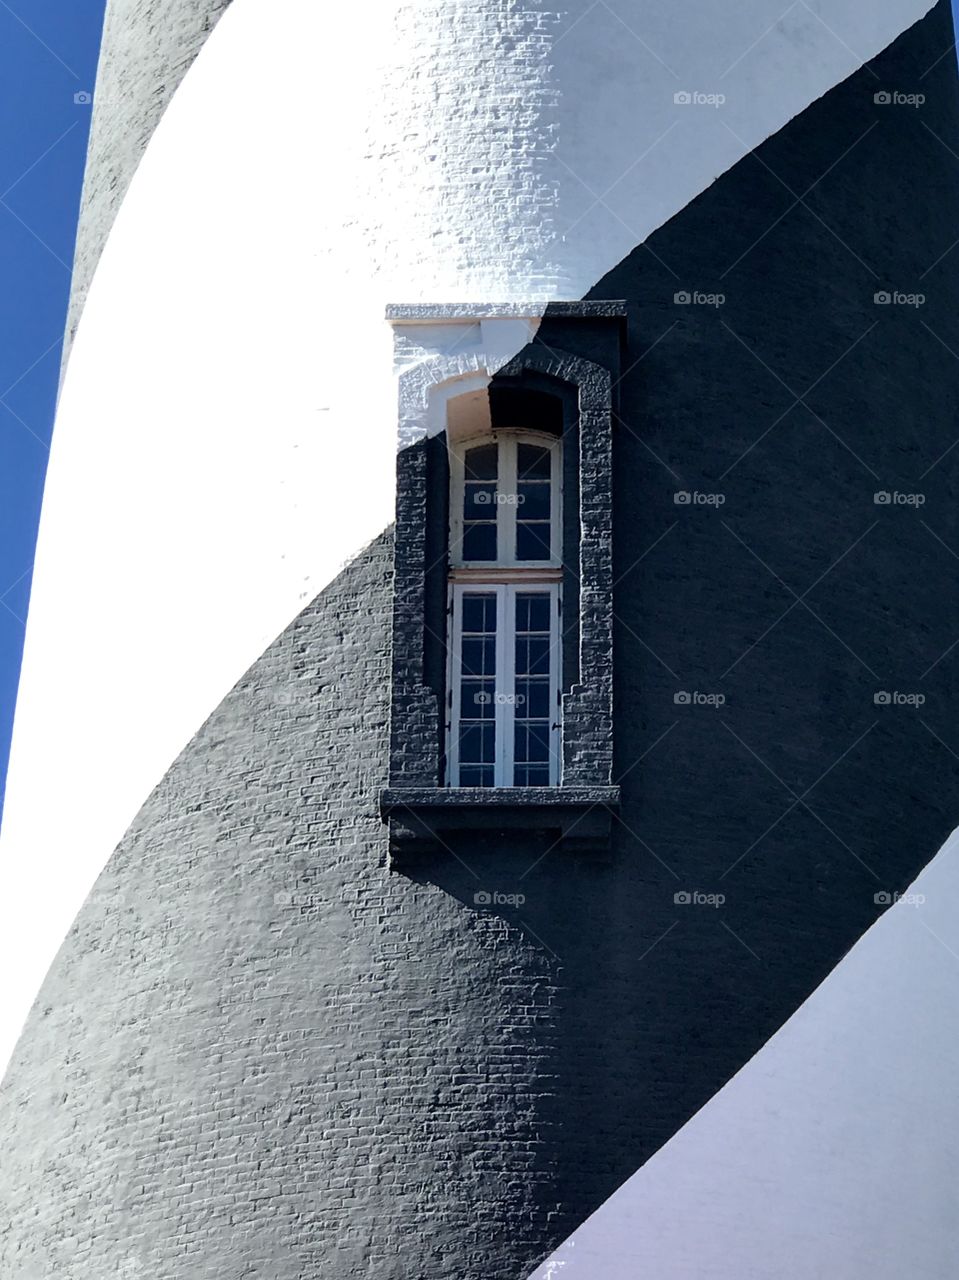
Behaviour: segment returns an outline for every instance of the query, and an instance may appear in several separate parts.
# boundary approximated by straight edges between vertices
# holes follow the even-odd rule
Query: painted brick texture
[[[168,103],[230,0],[109,0],[106,10],[77,241],[74,258],[72,287],[63,358],[64,369],[93,275],[116,216],[137,167]]]
[[[903,889],[955,824],[959,801],[955,730],[959,449],[959,306],[951,257],[959,211],[959,171],[935,135],[957,148],[956,70],[941,54],[952,38],[945,5],[731,172],[595,287],[596,297],[629,299],[631,330],[614,444],[615,775],[624,794],[609,864],[551,855],[534,865],[522,843],[491,840],[428,861],[414,874],[390,874],[376,800],[389,775],[390,537],[375,542],[268,650],[198,734],[147,803],[83,910],[44,987],[0,1096],[0,1271],[14,1277],[302,1280],[321,1274],[349,1280],[520,1280],[763,1045],[883,909],[875,895]],[[875,105],[875,90],[923,83],[923,112]],[[875,305],[875,292],[923,290],[923,309]],[[724,292],[723,308],[675,305],[679,289]],[[875,705],[881,691],[923,691],[925,707]],[[923,508],[873,502],[876,491],[924,493]],[[724,707],[676,703],[678,692],[724,693]],[[676,492],[722,493],[724,505],[676,504]],[[726,896],[721,907],[676,901],[693,892]],[[477,904],[477,892],[525,896],[525,902]]]

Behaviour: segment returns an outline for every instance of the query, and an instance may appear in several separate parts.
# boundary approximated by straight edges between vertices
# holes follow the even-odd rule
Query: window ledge
[[[465,832],[500,839],[516,835],[535,837],[546,847],[560,845],[564,851],[600,856],[608,854],[612,815],[619,807],[621,788],[614,786],[587,787],[473,788],[387,788],[380,795],[381,816],[389,823],[391,863],[394,867],[408,860],[450,851],[450,842]]]

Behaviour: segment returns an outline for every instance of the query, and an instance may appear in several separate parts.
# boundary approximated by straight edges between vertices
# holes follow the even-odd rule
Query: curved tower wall
[[[78,749],[56,784],[77,804],[71,892],[95,872],[107,841],[157,780],[72,929],[40,996],[4,1086],[4,1191],[12,1227],[3,1247],[24,1271],[97,1276],[120,1267],[160,1279],[227,1272],[291,1280],[310,1274],[509,1278],[526,1274],[684,1125],[778,1029],[877,917],[876,894],[904,889],[953,824],[959,779],[947,748],[955,686],[948,650],[959,630],[948,545],[959,546],[951,446],[959,397],[955,289],[948,262],[959,192],[941,147],[959,134],[949,10],[878,16],[891,30],[844,31],[840,49],[876,37],[884,52],[789,119],[772,119],[797,31],[757,5],[752,85],[766,88],[768,142],[708,185],[714,116],[674,125],[685,194],[635,196],[636,241],[602,240],[583,206],[551,242],[547,213],[566,209],[557,138],[565,137],[561,71],[577,66],[575,34],[536,43],[538,11],[482,9],[466,27],[440,24],[440,7],[398,8],[371,46],[378,101],[357,89],[360,135],[330,142],[363,221],[331,208],[329,186],[244,98],[228,128],[219,105],[246,73],[242,49],[276,60],[283,121],[308,97],[290,66],[310,41],[271,41],[263,11],[236,0],[167,113],[118,220],[86,309],[64,398],[41,559],[64,592],[68,498],[122,456],[132,489],[108,493],[114,520],[73,500],[74,525],[126,586],[127,618],[101,587],[104,655],[78,642],[101,676],[95,758],[114,786],[92,788],[93,766]],[[507,842],[457,861],[438,855],[413,876],[390,873],[376,796],[388,773],[391,464],[397,407],[382,302],[472,298],[548,300],[551,290],[627,299],[630,320],[614,469],[618,771],[625,797],[609,865],[549,857],[535,867]],[[4,832],[6,850],[41,850],[64,817],[43,812],[29,766],[51,712],[30,691],[58,687],[65,742],[93,705],[52,625],[61,603],[50,588],[31,614],[34,666],[25,676],[19,810]],[[484,222],[456,185],[488,163],[542,175],[534,214],[521,199],[503,258],[499,203]],[[403,59],[426,47],[430,67],[466,65],[489,79],[432,116],[441,93],[399,82]],[[420,112],[402,147],[378,147],[387,67]],[[674,67],[693,66],[669,14],[637,5],[641,41]],[[896,707],[880,722],[875,692],[927,680],[926,723]],[[876,280],[904,292],[926,272],[927,308],[875,309]],[[876,490],[906,491],[922,473],[925,527],[902,504],[877,512]],[[375,199],[368,156],[404,169],[389,208]],[[921,81],[926,110],[884,110],[875,84],[908,90]],[[503,111],[525,103],[524,133],[488,146]],[[522,910],[483,908],[478,889],[524,894]],[[624,119],[637,84],[661,85],[644,60],[633,82],[620,75]],[[720,687],[725,709],[675,701],[677,693]],[[146,329],[125,345],[117,316],[136,304]],[[456,146],[438,148],[423,122],[447,117]],[[724,894],[722,914],[676,900],[692,892]],[[683,291],[725,294],[723,308],[676,303]],[[321,77],[311,111],[324,121],[336,106]],[[613,93],[594,61],[575,86]],[[142,452],[121,432],[133,407],[144,431]],[[677,493],[721,493],[724,505],[677,502]],[[605,246],[620,256],[577,283]],[[623,134],[598,115],[594,142]],[[221,254],[217,222],[235,237]],[[548,317],[534,340],[556,340]]]
[[[926,0],[885,0],[865,13],[851,0],[834,7],[827,21],[800,5],[783,16],[770,0],[750,0],[733,19],[707,5],[681,11],[644,0],[620,8],[523,6],[377,3],[346,85],[341,52],[357,41],[352,19],[299,0],[268,6],[232,4],[171,103],[130,188],[99,268],[62,396],[48,478],[7,788],[3,836],[8,970],[22,975],[5,1038],[11,1042],[71,917],[151,788],[240,675],[349,557],[390,523],[396,393],[384,307],[393,302],[577,298],[727,168],[927,11]],[[673,102],[697,84],[728,99],[723,112]],[[101,128],[126,136],[129,121],[119,98]],[[169,31],[192,23],[193,6],[168,16]]]
[[[185,74],[230,0],[110,0],[106,9],[73,272],[72,286],[63,357],[65,369],[92,277],[120,205],[161,116]]]
[[[959,940],[956,834],[929,866],[761,1052],[536,1272],[533,1280],[629,1280],[637,1275],[757,1280],[783,1272],[805,1279],[829,1274],[895,1280],[905,1274],[947,1278],[954,1267],[956,1200],[954,1140],[959,1124],[954,1085],[959,1037],[955,969]]]

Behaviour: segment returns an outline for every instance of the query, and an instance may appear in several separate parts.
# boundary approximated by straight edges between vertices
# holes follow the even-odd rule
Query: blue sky
[[[5,774],[30,587],[32,560],[54,411],[78,210],[91,112],[91,106],[74,99],[93,88],[105,0],[0,0],[0,353],[0,791]]]

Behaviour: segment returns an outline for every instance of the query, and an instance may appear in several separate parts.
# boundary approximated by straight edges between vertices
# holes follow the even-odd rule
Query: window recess
[[[455,372],[444,382],[440,339],[451,352],[494,324],[517,325],[508,308],[391,308],[404,378],[409,378],[411,409],[403,411],[398,459],[389,784],[381,793],[381,811],[389,826],[391,866],[401,867],[408,858],[446,858],[459,845],[473,849],[477,838],[536,840],[545,848],[606,854],[620,791],[613,781],[612,670],[612,400],[624,343],[625,317],[621,303],[550,304],[535,339],[504,367],[484,378]],[[424,367],[438,375],[434,389],[423,399]],[[424,404],[422,430],[416,427],[417,404]]]

